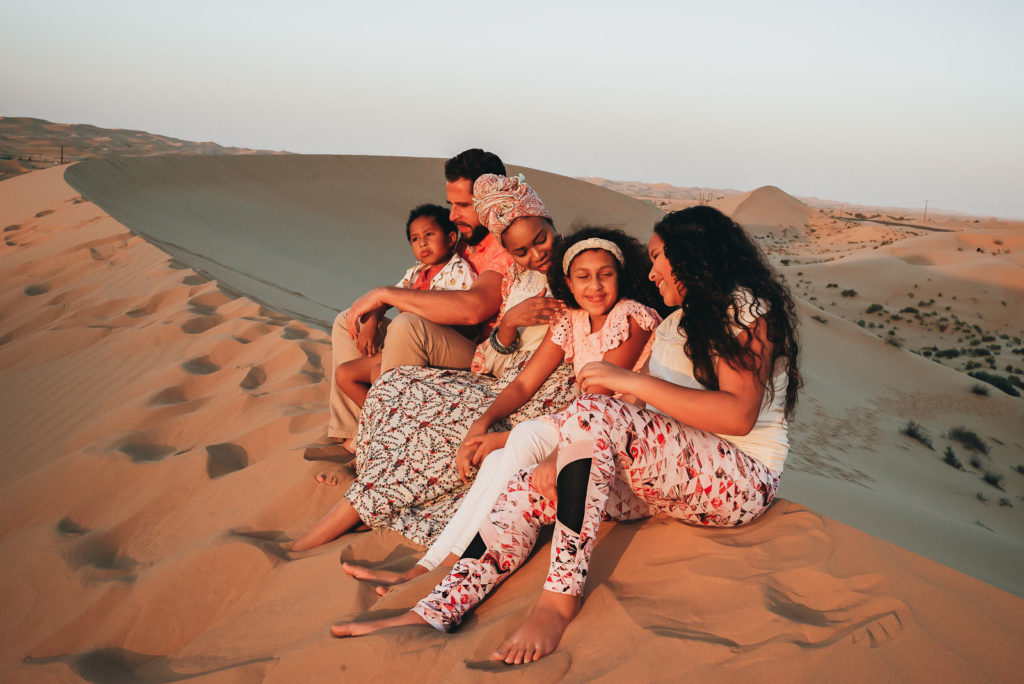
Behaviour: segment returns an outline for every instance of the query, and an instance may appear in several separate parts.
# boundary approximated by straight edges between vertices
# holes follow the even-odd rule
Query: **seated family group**
[[[471,148],[445,164],[447,208],[428,204],[412,209],[405,230],[417,262],[395,287],[374,288],[336,318],[332,334],[335,375],[331,388],[329,437],[355,453],[356,479],[333,508],[291,547],[296,552],[323,544],[358,526],[394,529],[428,550],[415,567],[401,574],[344,564],[349,575],[379,583],[378,592],[445,564],[452,570],[408,612],[390,619],[334,625],[336,636],[356,636],[398,625],[427,625],[449,632],[531,554],[542,525],[554,524],[548,575],[530,618],[498,647],[494,657],[511,664],[531,662],[553,651],[579,608],[601,519],[634,520],[661,512],[691,525],[731,527],[759,518],[773,501],[788,449],[787,426],[800,384],[794,303],[750,236],[717,210],[702,205],[670,213],[655,224],[647,247],[620,230],[588,226],[560,236],[544,203],[522,176],[510,177],[497,155]]]

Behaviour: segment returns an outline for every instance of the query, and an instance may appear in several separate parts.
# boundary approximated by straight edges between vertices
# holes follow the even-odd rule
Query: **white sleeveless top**
[[[764,399],[756,422],[749,434],[743,436],[719,434],[753,459],[776,471],[782,471],[788,451],[788,426],[785,416],[785,403],[788,381],[786,359],[778,359],[772,380],[775,392],[773,399],[768,404],[769,390],[766,386]],[[685,335],[678,327],[683,310],[677,310],[667,317],[655,331],[653,347],[649,363],[650,375],[684,387],[702,390],[707,389],[695,379],[692,362],[684,353]],[[739,312],[738,319],[743,327],[734,326],[734,333],[738,334],[767,312],[767,305],[761,300],[755,300],[747,289],[739,289],[734,294],[734,306]],[[653,406],[648,409],[658,411]]]

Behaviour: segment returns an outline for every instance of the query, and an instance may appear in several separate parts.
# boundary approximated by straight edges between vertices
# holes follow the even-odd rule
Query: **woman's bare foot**
[[[529,617],[513,634],[509,636],[493,654],[494,660],[501,660],[508,664],[532,663],[555,650],[566,628],[579,611],[581,603],[580,597],[543,591],[540,599]]]
[[[332,634],[336,637],[362,636],[395,626],[416,625],[428,625],[417,613],[409,611],[395,617],[372,621],[362,622],[352,622],[335,624],[331,628]]]
[[[342,567],[345,573],[358,580],[376,582],[375,592],[382,596],[387,593],[389,587],[406,582],[430,571],[425,567],[418,564],[408,570],[401,573],[385,570],[372,569],[346,562],[342,562]]]

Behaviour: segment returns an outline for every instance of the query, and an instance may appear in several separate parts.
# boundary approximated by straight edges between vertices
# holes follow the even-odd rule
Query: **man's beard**
[[[468,246],[476,246],[486,237],[489,231],[484,225],[478,225],[473,230],[473,231],[467,239],[464,235],[463,238]]]

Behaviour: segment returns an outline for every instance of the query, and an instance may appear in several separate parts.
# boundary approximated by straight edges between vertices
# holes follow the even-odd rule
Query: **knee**
[[[425,324],[424,319],[415,314],[407,312],[402,312],[395,317],[388,327],[385,339],[385,346],[391,346],[398,344],[402,344],[404,340],[418,341],[423,339],[425,335]]]
[[[618,401],[606,395],[589,394],[578,398],[561,413],[562,419],[559,425],[560,440],[565,440],[567,436],[585,434],[591,438],[609,426],[609,417],[612,403]]]

